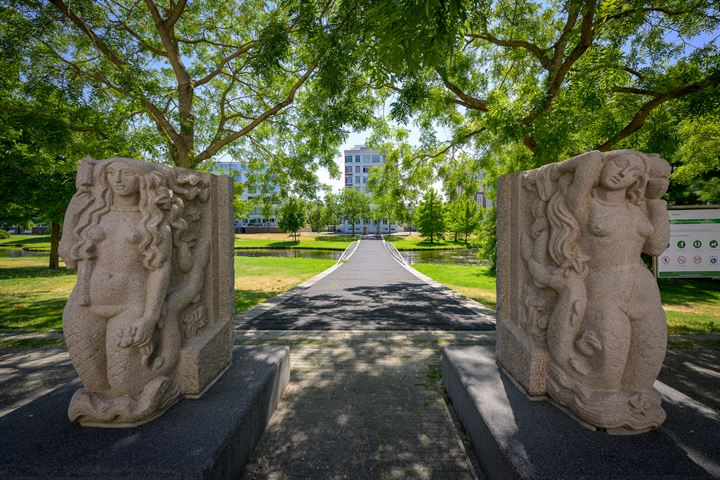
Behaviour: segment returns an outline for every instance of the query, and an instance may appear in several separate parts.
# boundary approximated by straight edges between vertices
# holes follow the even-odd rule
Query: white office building
[[[232,176],[235,181],[243,185],[243,189],[240,195],[240,199],[245,202],[253,200],[260,193],[254,190],[249,189],[246,185],[251,174],[259,172],[250,171],[248,163],[239,161],[232,162],[223,162],[217,163],[214,170],[218,173]],[[268,215],[264,215],[260,206],[256,207],[247,217],[236,219],[236,228],[251,227],[277,227],[276,211],[279,205],[273,205],[272,212]],[[280,191],[279,186],[274,186],[272,191],[277,195]]]
[[[385,161],[385,156],[378,151],[366,148],[364,145],[357,145],[350,149],[344,151],[345,165],[345,188],[353,188],[369,195],[368,184],[369,173],[372,168],[378,168],[383,166]],[[396,231],[396,225],[388,225],[387,222],[380,222],[370,221],[368,224],[361,220],[356,223],[355,228],[355,233],[390,233]],[[352,233],[352,227],[349,223],[345,222],[340,226],[342,233]]]

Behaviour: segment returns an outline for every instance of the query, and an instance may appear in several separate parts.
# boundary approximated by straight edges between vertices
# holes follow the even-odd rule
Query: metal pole
[[[655,281],[657,282],[658,278],[658,271],[657,256],[652,256],[652,268]]]

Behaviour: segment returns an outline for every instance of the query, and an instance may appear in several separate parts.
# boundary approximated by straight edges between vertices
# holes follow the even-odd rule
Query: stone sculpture
[[[498,196],[498,321],[497,354],[499,362],[531,395],[547,395],[587,424],[616,433],[635,433],[658,427],[665,419],[659,392],[652,388],[665,356],[667,329],[658,288],[651,272],[643,263],[640,254],[658,255],[668,246],[669,226],[666,204],[661,198],[669,185],[670,165],[658,156],[622,149],[606,153],[594,151],[531,171],[518,173],[501,178]]]
[[[112,158],[100,161],[87,158],[79,163],[76,193],[67,209],[59,252],[67,266],[77,270],[77,282],[63,312],[64,333],[71,360],[84,385],[72,396],[68,416],[86,426],[125,427],[142,424],[158,416],[182,397],[199,395],[230,364],[233,334],[232,183],[230,178],[123,158]]]

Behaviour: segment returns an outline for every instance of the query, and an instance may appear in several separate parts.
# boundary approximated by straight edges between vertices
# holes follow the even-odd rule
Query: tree
[[[326,224],[326,221],[328,217],[327,211],[325,207],[322,203],[318,202],[313,202],[308,205],[308,209],[307,218],[310,225],[312,231],[319,233]]]
[[[415,213],[415,222],[419,231],[422,236],[430,238],[430,242],[434,243],[435,236],[441,238],[445,230],[444,215],[444,207],[442,201],[434,189],[431,188],[423,197],[418,208]]]
[[[340,195],[332,192],[328,192],[325,196],[324,201],[324,205],[327,218],[327,224],[332,225],[332,232],[335,233],[337,229],[337,224],[341,218],[340,209]]]
[[[394,92],[390,112],[393,119],[404,123],[412,120],[422,129],[420,146],[413,150],[410,172],[428,166],[436,172],[461,151],[479,160],[492,186],[498,176],[560,160],[593,149],[606,150],[624,148],[660,153],[677,166],[696,163],[681,152],[692,135],[692,127],[679,128],[687,120],[702,117],[715,119],[720,96],[720,56],[715,43],[720,17],[717,1],[643,0],[622,1],[566,0],[549,2],[540,0],[508,0],[427,2],[422,9],[413,1],[356,0],[372,45],[362,62],[373,66],[374,82]],[[703,160],[702,180],[691,199],[713,189],[713,161]],[[671,188],[667,198],[672,201],[681,189]],[[438,125],[450,133],[444,137],[436,133]]]
[[[314,170],[319,163],[337,172],[333,159],[336,147],[347,135],[343,125],[363,126],[373,110],[369,87],[349,74],[353,65],[355,38],[361,33],[351,19],[337,14],[343,6],[331,1],[273,2],[263,0],[218,2],[206,0],[92,2],[88,0],[10,0],[24,23],[32,28],[28,40],[38,61],[25,64],[25,76],[41,77],[58,85],[76,85],[86,96],[100,99],[109,111],[121,112],[133,129],[145,129],[145,155],[191,169],[223,152],[273,162],[272,170],[310,186],[314,181]]]
[[[339,207],[340,213],[340,217],[351,224],[352,231],[352,235],[355,236],[355,225],[359,220],[366,219],[369,215],[370,211],[369,202],[367,196],[361,192],[353,188],[345,188],[340,195]]]
[[[283,203],[280,208],[279,213],[278,225],[281,231],[292,235],[293,241],[297,242],[299,238],[299,234],[298,232],[305,224],[305,209],[302,201],[295,197],[288,197]]]
[[[468,235],[474,231],[478,227],[479,221],[479,208],[477,203],[473,198],[466,195],[460,195],[448,203],[446,210],[446,221],[447,229],[454,234],[454,241],[457,242],[460,235],[464,236],[464,242],[467,246],[468,240]]]
[[[26,223],[32,221],[41,221],[50,224],[51,234],[49,268],[56,269],[59,264],[58,250],[61,226],[66,208],[75,191],[75,175],[77,160],[86,155],[101,158],[110,154],[131,156],[135,137],[128,134],[124,124],[117,116],[101,114],[94,103],[79,92],[69,88],[60,89],[39,79],[23,75],[24,64],[36,61],[28,45],[32,40],[33,29],[16,11],[2,10],[0,14],[0,103],[0,189],[4,192],[0,199],[0,223]]]

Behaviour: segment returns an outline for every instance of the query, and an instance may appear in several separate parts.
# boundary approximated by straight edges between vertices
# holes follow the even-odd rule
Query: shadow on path
[[[460,301],[429,285],[410,273],[391,256],[381,241],[363,239],[348,263],[343,264],[329,275],[307,288],[297,293],[267,312],[239,324],[238,329],[296,330],[494,330],[494,323],[466,307]]]

